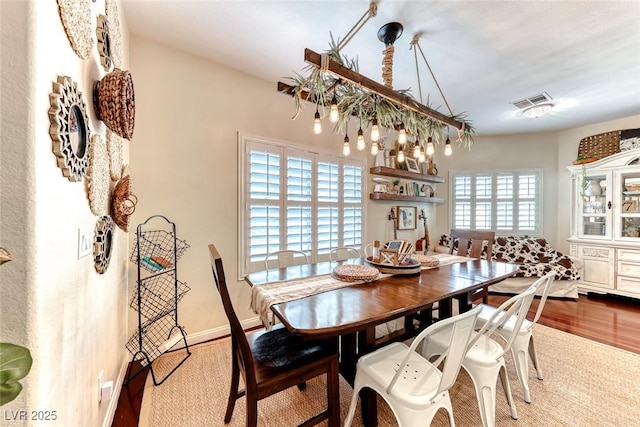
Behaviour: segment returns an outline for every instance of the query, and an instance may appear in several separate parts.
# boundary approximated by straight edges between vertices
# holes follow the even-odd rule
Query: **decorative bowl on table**
[[[372,261],[372,256],[367,256],[364,260],[367,265],[377,268],[381,273],[392,274],[403,274],[407,275],[416,274],[420,273],[421,269],[421,265],[419,261],[413,258],[406,257],[401,263],[396,265],[385,263],[380,263]]]
[[[344,264],[335,267],[332,273],[332,277],[341,281],[350,282],[369,282],[375,280],[379,273],[378,269],[374,267],[364,265]]]
[[[423,254],[414,254],[413,253],[412,258],[416,260],[424,267],[435,267],[439,265],[440,263],[439,259],[435,257]]]

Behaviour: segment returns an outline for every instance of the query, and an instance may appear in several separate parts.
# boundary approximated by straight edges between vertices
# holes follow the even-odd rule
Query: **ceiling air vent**
[[[518,101],[512,102],[515,107],[519,109],[524,109],[532,106],[551,101],[552,99],[545,91],[543,93],[526,98]]]

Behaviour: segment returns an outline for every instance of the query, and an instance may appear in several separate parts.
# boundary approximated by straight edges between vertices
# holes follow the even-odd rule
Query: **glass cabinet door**
[[[633,172],[620,174],[620,186],[621,194],[620,203],[619,232],[617,237],[635,239],[640,238],[640,170]]]
[[[601,239],[610,238],[611,234],[611,226],[610,219],[611,206],[609,194],[611,189],[609,184],[611,181],[610,174],[603,174],[599,175],[590,175],[581,177],[581,183],[578,211],[578,232],[581,237]]]

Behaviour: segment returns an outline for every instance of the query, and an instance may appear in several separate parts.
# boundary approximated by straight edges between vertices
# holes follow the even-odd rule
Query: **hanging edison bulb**
[[[431,156],[435,153],[435,149],[432,138],[430,135],[428,138],[426,149],[426,154],[427,156]]]
[[[418,160],[421,164],[422,163],[426,162],[426,157],[425,152],[423,147],[420,147],[420,152]]]
[[[413,149],[413,156],[416,160],[417,159],[420,157],[421,148],[419,144],[419,141],[416,141],[416,142]]]
[[[398,143],[403,145],[406,144],[407,140],[407,136],[405,128],[403,123],[401,123],[398,137]]]
[[[359,151],[363,151],[366,147],[366,143],[364,137],[362,128],[360,127],[358,131],[357,142],[357,150]]]
[[[397,162],[399,163],[403,163],[405,160],[405,155],[403,150],[401,149],[400,149],[397,154]]]
[[[451,142],[449,138],[446,139],[444,154],[446,156],[450,156],[452,155],[452,151]]]
[[[318,105],[315,114],[313,128],[314,134],[318,135],[322,132],[322,128],[321,124],[320,115],[318,109]]]
[[[333,98],[330,105],[330,110],[329,119],[331,123],[337,123],[339,119],[339,114],[336,96],[335,92],[334,90]]]
[[[377,142],[373,142],[371,146],[371,155],[377,155],[379,152],[379,146]]]
[[[343,155],[345,156],[349,156],[351,152],[350,146],[349,139],[348,135],[345,135],[343,146]]]
[[[374,143],[375,142],[379,141],[380,137],[380,135],[378,123],[376,118],[375,117],[372,121],[371,134],[371,139]]]

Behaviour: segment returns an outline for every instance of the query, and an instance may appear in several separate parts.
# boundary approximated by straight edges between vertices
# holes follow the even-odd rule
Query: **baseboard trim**
[[[228,325],[226,325],[190,334],[187,334],[187,342],[189,346],[209,341],[230,335],[230,329]],[[254,317],[240,322],[245,330],[258,327],[262,325],[258,317]],[[184,348],[184,341],[180,341],[171,349],[174,350]]]
[[[111,427],[113,423],[119,400],[122,389],[129,364],[129,354],[126,350],[123,358],[119,372],[117,377],[115,386],[109,403],[102,427]]]

